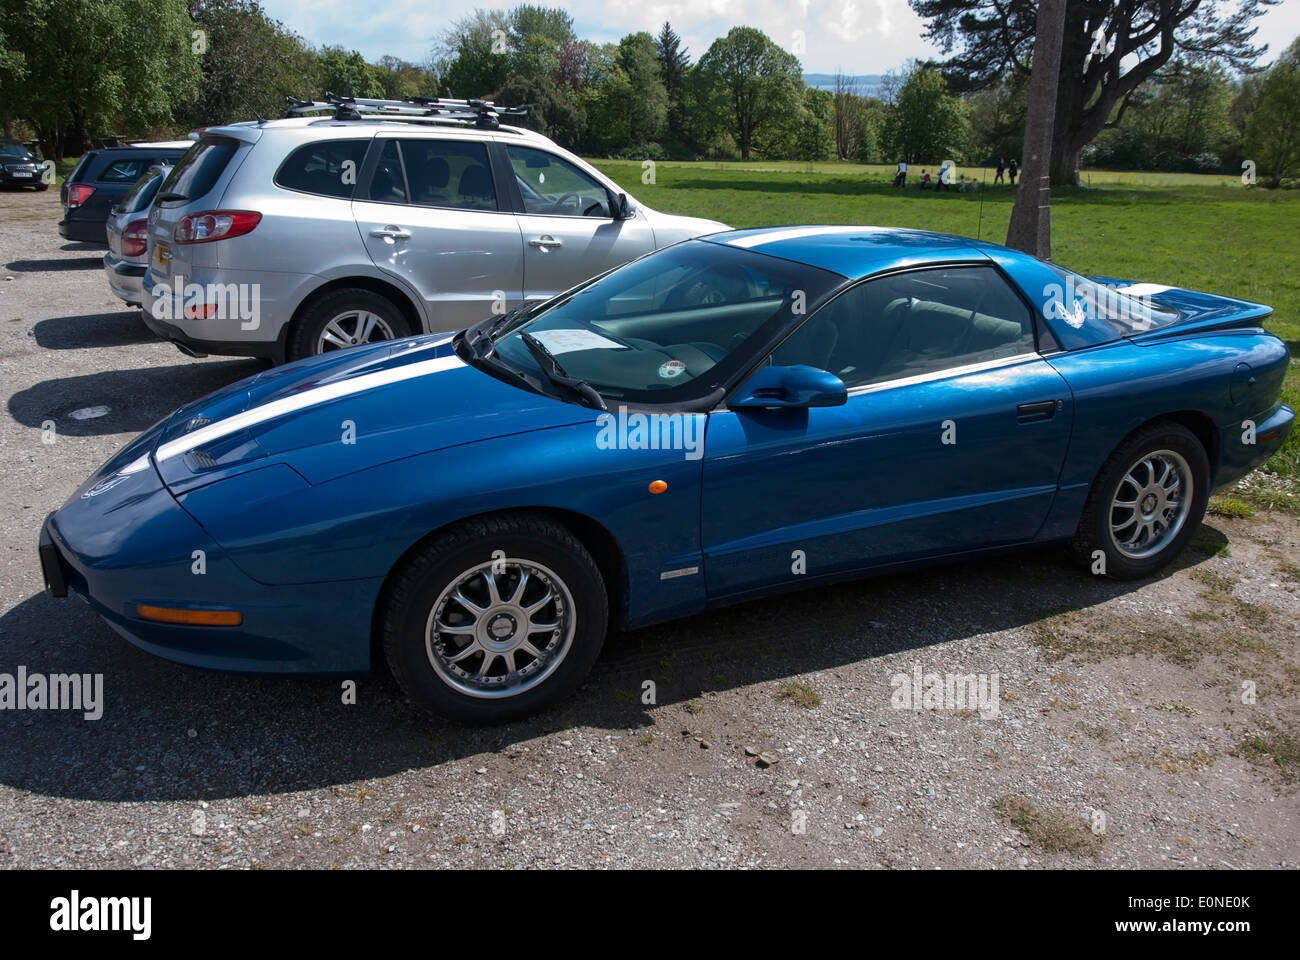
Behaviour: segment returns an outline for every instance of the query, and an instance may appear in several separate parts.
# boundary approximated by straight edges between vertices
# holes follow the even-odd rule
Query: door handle
[[[370,235],[377,238],[382,238],[390,240],[405,239],[410,238],[410,232],[402,228],[393,225],[389,225],[384,227],[371,230]]]
[[[529,241],[530,246],[542,249],[544,251],[550,247],[559,248],[563,246],[563,242],[554,238],[549,235],[545,235],[534,238]]]
[[[1047,400],[1020,404],[1016,407],[1019,421],[1023,423],[1039,421],[1051,419],[1055,414],[1059,401]]]

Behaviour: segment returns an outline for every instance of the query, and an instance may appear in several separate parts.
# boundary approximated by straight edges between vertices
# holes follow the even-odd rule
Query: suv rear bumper
[[[147,264],[130,261],[116,257],[110,252],[105,255],[103,260],[106,278],[113,294],[129,305],[139,307],[143,302],[143,282],[147,269]]]
[[[213,340],[193,336],[175,322],[159,319],[146,308],[142,312],[145,325],[159,337],[174,344],[184,353],[191,356],[206,356],[211,355],[262,358],[278,364],[285,361],[285,344],[288,328],[282,328],[278,339],[274,341],[241,341]]]
[[[107,247],[107,233],[106,220],[94,221],[73,219],[70,213],[58,223],[58,231],[61,236],[71,241],[89,243]]]

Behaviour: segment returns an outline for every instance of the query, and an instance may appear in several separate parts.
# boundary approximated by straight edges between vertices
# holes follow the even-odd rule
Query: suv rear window
[[[354,140],[328,140],[306,145],[294,150],[284,162],[275,176],[274,182],[282,188],[338,198],[351,198],[359,169],[369,142],[364,139]]]
[[[188,200],[196,200],[206,195],[211,190],[240,145],[240,141],[226,137],[215,136],[203,138],[183,154],[162,186],[160,194],[178,194]]]

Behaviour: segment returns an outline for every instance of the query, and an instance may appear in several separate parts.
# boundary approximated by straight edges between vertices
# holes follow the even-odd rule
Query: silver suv
[[[367,342],[422,333],[457,330],[527,300],[544,299],[658,247],[727,228],[714,221],[664,214],[639,204],[600,172],[538,133],[499,124],[490,109],[469,120],[390,118],[341,109],[333,119],[299,116],[206,129],[164,182],[148,216],[149,271],[144,283],[144,322],[186,353],[255,356],[282,362]]]

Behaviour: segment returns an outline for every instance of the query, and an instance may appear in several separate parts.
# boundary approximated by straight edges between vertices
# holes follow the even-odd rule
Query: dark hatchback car
[[[88,151],[81,159],[60,188],[60,198],[64,206],[64,216],[58,226],[59,234],[68,240],[107,245],[106,223],[110,210],[121,201],[140,177],[153,165],[161,163],[173,164],[192,144],[188,141],[180,141],[105,148]]]
[[[43,169],[43,162],[21,143],[7,138],[0,138],[0,186],[32,187],[41,192],[49,186],[42,177]]]

